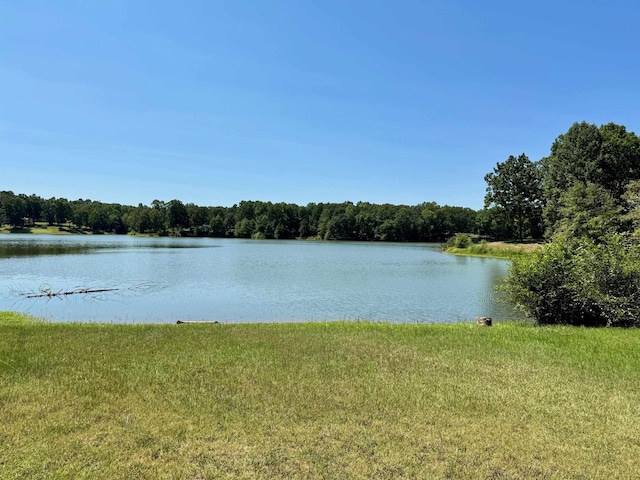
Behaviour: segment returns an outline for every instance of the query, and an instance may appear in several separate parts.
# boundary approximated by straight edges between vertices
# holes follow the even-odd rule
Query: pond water
[[[438,245],[431,244],[245,240],[197,238],[151,238],[124,236],[78,236],[18,235],[0,235],[0,310],[20,311],[59,322],[169,323],[178,320],[202,320],[226,322],[266,322],[363,320],[405,323],[448,323],[473,320],[476,316],[490,316],[497,321],[523,318],[508,305],[499,301],[493,286],[507,273],[509,262],[505,260],[451,256],[441,253]],[[75,293],[67,295],[41,296],[80,290],[106,290],[101,292]]]

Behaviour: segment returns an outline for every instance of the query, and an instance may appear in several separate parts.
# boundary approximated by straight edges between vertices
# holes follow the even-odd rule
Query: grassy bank
[[[401,325],[356,323],[185,325],[100,325],[33,323],[11,314],[0,314],[0,478],[553,478],[632,478],[640,469],[640,331],[536,326],[525,324],[500,324],[490,328],[471,325]]]
[[[16,227],[12,227],[8,225],[0,225],[0,233],[7,233],[38,234],[59,235],[82,234],[92,233],[88,230],[84,229],[80,229],[70,225],[64,225],[60,226],[54,225],[49,225],[46,223],[36,222],[34,226]]]
[[[522,243],[500,242],[486,242],[488,243],[474,244],[464,248],[450,247],[445,249],[444,252],[456,255],[485,257],[498,258],[512,258],[528,254],[542,245],[538,243]]]

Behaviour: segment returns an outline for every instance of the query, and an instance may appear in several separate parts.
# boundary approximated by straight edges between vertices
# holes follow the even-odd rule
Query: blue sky
[[[244,199],[294,203],[358,201],[414,205],[426,201],[481,209],[486,186],[483,178],[497,163],[524,152],[534,161],[548,154],[552,141],[577,121],[621,124],[640,134],[640,35],[637,28],[640,6],[636,1],[466,1],[362,0],[106,1],[0,1],[0,190],[52,197],[81,198],[135,205],[157,199],[230,206]]]

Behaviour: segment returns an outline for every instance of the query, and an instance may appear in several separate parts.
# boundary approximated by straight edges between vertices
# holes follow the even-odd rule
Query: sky
[[[245,199],[299,204],[353,201],[414,205],[425,202],[482,209],[486,190],[485,175],[511,155],[527,154],[532,161],[547,156],[554,139],[576,122],[621,124],[640,135],[640,1],[624,1],[370,0],[186,0],[32,1],[0,0],[0,190],[50,197],[78,198],[133,205],[176,199],[205,206],[231,206]]]

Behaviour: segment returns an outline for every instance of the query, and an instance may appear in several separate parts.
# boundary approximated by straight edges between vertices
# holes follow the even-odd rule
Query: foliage
[[[539,164],[531,161],[524,153],[517,157],[511,156],[504,162],[497,164],[493,171],[484,177],[487,184],[487,193],[485,197],[485,209],[495,204],[504,215],[506,223],[514,227],[521,242],[524,237],[525,227],[533,237],[539,237],[543,205],[542,188],[542,179]]]
[[[168,226],[173,229],[177,228],[178,229],[188,228],[190,225],[190,221],[187,209],[181,201],[175,199],[168,202],[167,207]]]
[[[486,208],[477,212],[474,231],[481,236],[490,237],[502,240],[515,238],[516,234],[512,224],[505,223],[504,213],[499,207],[495,206],[490,208]]]
[[[6,223],[12,226],[20,226],[24,223],[22,220],[26,213],[26,205],[23,197],[14,195],[12,191],[2,191],[0,194],[0,203],[1,211],[0,224]]]
[[[636,247],[626,242],[624,235],[612,234],[598,241],[588,238],[568,238],[556,237],[555,241],[535,251],[530,255],[514,259],[503,288],[514,303],[520,306],[541,324],[564,324],[594,326],[640,326],[640,253]]]
[[[459,233],[449,239],[448,239],[445,245],[446,247],[450,247],[463,249],[469,247],[472,243],[471,237],[465,233]]]
[[[583,122],[573,124],[567,132],[557,137],[551,148],[551,154],[542,160],[544,176],[544,194],[546,202],[544,213],[545,221],[550,235],[555,233],[561,213],[562,198],[569,189],[578,183],[599,185],[610,194],[616,204],[620,204],[621,197],[630,181],[640,179],[640,139],[633,132],[627,132],[625,127],[611,123],[599,127]]]
[[[552,146],[550,155],[540,161],[541,194],[547,235],[553,242],[529,256],[515,259],[503,288],[512,301],[520,305],[540,323],[565,323],[575,325],[614,326],[640,326],[640,255],[637,244],[640,239],[640,139],[624,127],[611,123],[599,126],[584,122],[573,124],[567,132],[557,137]],[[486,206],[494,204],[506,212],[518,205],[519,199],[527,197],[527,183],[512,180],[528,167],[522,156],[517,159],[513,157],[485,177],[488,184]],[[485,214],[477,216],[486,224],[491,218]],[[515,210],[514,219],[524,210]]]
[[[622,208],[615,203],[612,197],[602,186],[589,182],[585,183],[577,182],[566,193],[561,196],[557,223],[555,229],[558,235],[566,237],[585,237],[595,240],[619,230],[621,219]]]
[[[0,192],[0,223],[16,222],[20,226],[25,215],[32,219],[60,225],[69,222],[77,228],[101,232],[125,233],[132,232],[144,234],[272,239],[317,238],[328,240],[344,240],[433,242],[442,241],[459,231],[475,231],[478,225],[476,212],[470,208],[443,206],[430,202],[413,206],[384,204],[378,205],[365,202],[323,203],[301,206],[280,202],[243,201],[231,207],[207,207],[183,203],[176,199],[170,201],[154,200],[149,207],[140,203],[137,207],[80,199],[73,201],[53,198],[46,200],[34,195],[28,197],[7,192]]]
[[[629,228],[633,233],[634,238],[640,239],[640,181],[631,181],[627,186],[624,194],[621,196],[624,203],[624,215],[622,216],[622,220],[629,223]]]

